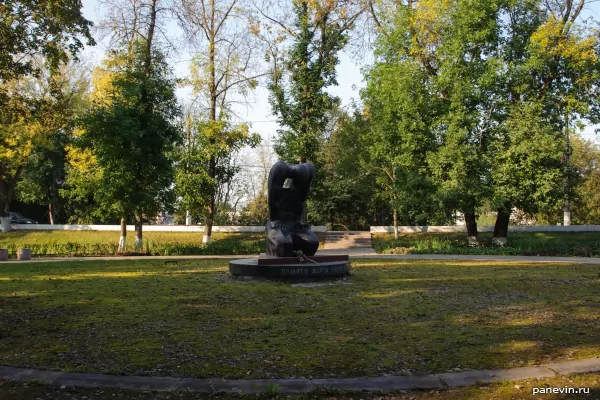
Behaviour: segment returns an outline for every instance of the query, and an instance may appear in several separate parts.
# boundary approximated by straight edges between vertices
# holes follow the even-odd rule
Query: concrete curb
[[[59,386],[96,388],[101,387],[131,390],[147,390],[168,391],[183,390],[201,393],[217,393],[215,392],[252,394],[259,393],[308,393],[318,389],[334,389],[352,391],[381,391],[423,389],[437,389],[503,381],[550,378],[572,373],[600,372],[600,358],[595,358],[546,364],[540,366],[498,370],[470,371],[437,374],[425,376],[400,376],[324,379],[266,379],[244,380],[208,379],[138,376],[116,376],[104,374],[48,371],[33,369],[0,366],[0,380],[29,382],[33,381]]]

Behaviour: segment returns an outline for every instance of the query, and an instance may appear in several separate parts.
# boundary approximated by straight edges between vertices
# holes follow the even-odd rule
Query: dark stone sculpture
[[[311,163],[305,163],[294,165],[279,161],[271,168],[268,179],[268,195],[269,217],[266,228],[267,242],[267,255],[281,257],[294,257],[296,251],[301,251],[304,255],[313,256],[317,251],[319,244],[319,240],[306,222],[306,200],[308,196],[312,180],[315,175],[315,166]]]

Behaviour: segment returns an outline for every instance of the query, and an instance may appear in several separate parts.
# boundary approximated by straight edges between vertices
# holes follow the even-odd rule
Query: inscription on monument
[[[308,270],[304,268],[285,268],[281,270],[281,274],[285,276],[295,276],[308,275]]]

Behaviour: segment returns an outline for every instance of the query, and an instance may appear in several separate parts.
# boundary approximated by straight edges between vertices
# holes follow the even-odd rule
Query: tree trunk
[[[12,190],[10,190],[8,183],[0,179],[0,232],[10,232],[11,228],[11,223],[9,214],[9,208],[12,195]]]
[[[143,250],[142,224],[142,216],[140,215],[136,215],[135,233],[134,250],[136,252],[142,252]]]
[[[203,244],[207,244],[211,242],[212,229],[214,221],[215,207],[215,196],[213,195],[208,206],[207,216],[205,221],[204,234],[202,242]]]
[[[571,212],[570,201],[566,199],[565,204],[563,210],[563,225],[566,226],[570,226],[571,224]]]
[[[469,244],[476,244],[478,240],[477,237],[478,233],[477,230],[477,226],[476,217],[474,212],[464,212],[465,224],[466,224],[468,240]]]
[[[12,178],[2,178],[3,173],[5,172],[4,169],[0,169],[0,231],[5,232],[9,232],[11,229],[11,225],[9,213],[10,205],[12,198],[14,188],[19,180],[23,169],[23,165],[17,167],[17,170]]]
[[[210,101],[209,120],[216,123],[217,117],[217,105],[218,97],[217,95],[218,87],[216,79],[216,43],[215,8],[213,1],[211,9],[209,32],[209,81]],[[217,162],[216,158],[213,154],[210,158],[208,172],[210,178],[214,179],[215,183],[215,189],[210,198],[208,206],[207,213],[205,220],[204,233],[202,243],[206,245],[211,242],[212,229],[214,220],[217,187],[216,176],[216,166]],[[211,144],[214,144],[214,139],[211,137]]]
[[[393,211],[393,215],[394,233],[394,237],[397,241],[398,237],[398,216],[397,209],[398,208],[394,207]]]
[[[498,208],[497,212],[498,212],[495,224],[492,241],[493,245],[504,246],[507,244],[507,237],[511,211],[511,206],[508,202],[504,204],[504,207]]]
[[[126,250],[126,238],[127,234],[126,223],[126,218],[124,217],[122,218],[121,219],[121,233],[119,243],[118,252],[125,252]]]
[[[51,225],[54,225],[54,221],[53,214],[52,204],[50,202],[48,205],[49,221]]]

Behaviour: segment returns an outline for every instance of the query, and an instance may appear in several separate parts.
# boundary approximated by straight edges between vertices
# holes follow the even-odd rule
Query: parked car
[[[9,212],[10,219],[12,224],[38,224],[38,222],[29,218],[24,217],[23,215],[17,212]]]

